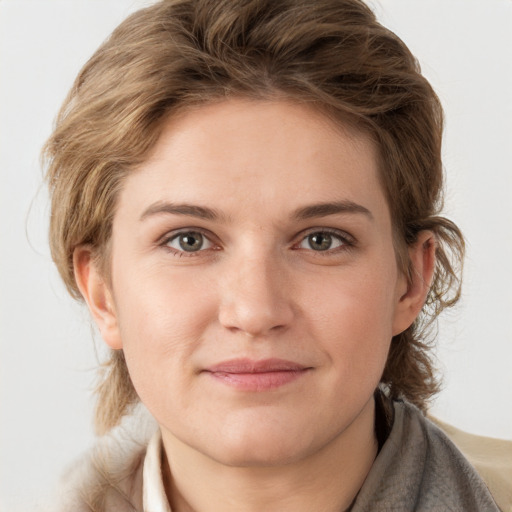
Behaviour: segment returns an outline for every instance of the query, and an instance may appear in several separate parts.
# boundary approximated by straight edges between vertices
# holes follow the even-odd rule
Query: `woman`
[[[441,216],[442,169],[440,159],[442,112],[437,98],[404,43],[377,22],[369,9],[358,0],[305,2],[169,0],[140,11],[121,24],[84,67],[64,105],[46,151],[52,203],[51,242],[54,259],[71,294],[84,299],[112,355],[98,391],[97,427],[101,434],[114,430],[67,480],[62,510],[498,510],[491,496],[474,469],[440,431],[422,416],[437,386],[429,353],[428,326],[442,309],[457,302],[464,243],[458,227]],[[159,425],[148,441],[131,444],[114,429],[140,400]]]

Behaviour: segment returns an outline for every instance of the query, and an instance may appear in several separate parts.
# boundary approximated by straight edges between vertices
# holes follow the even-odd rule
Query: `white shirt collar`
[[[143,508],[144,512],[172,512],[167,499],[163,482],[161,465],[162,443],[160,430],[158,430],[151,439],[148,445],[145,457],[143,469]]]

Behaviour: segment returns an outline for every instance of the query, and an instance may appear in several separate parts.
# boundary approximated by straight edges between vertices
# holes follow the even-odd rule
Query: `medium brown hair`
[[[361,0],[165,0],[133,14],[118,27],[81,70],[58,116],[55,129],[44,150],[51,197],[50,241],[53,258],[71,295],[81,297],[73,274],[73,252],[77,246],[88,243],[108,274],[108,248],[117,199],[126,174],[143,161],[158,138],[163,121],[179,110],[205,102],[238,96],[260,99],[284,98],[310,105],[341,123],[350,122],[372,136],[380,150],[380,177],[391,209],[398,266],[410,276],[407,246],[415,242],[418,232],[427,229],[435,233],[437,262],[433,281],[423,312],[410,328],[394,337],[381,382],[391,397],[404,397],[423,409],[438,386],[433,367],[428,328],[442,309],[458,301],[464,244],[460,231],[452,222],[441,216],[443,174],[441,156],[443,117],[439,100],[407,47],[397,36],[377,22],[373,13]],[[97,428],[102,433],[113,427],[138,399],[130,380],[122,351],[112,351],[98,390]]]

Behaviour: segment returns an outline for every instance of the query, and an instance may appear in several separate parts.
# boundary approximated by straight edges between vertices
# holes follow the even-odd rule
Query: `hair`
[[[126,175],[143,162],[159,137],[164,120],[178,111],[209,102],[238,96],[260,100],[283,98],[309,105],[342,124],[351,123],[373,138],[379,149],[380,179],[390,207],[398,268],[410,277],[412,271],[406,249],[416,241],[419,231],[430,230],[435,234],[436,267],[424,309],[411,327],[394,337],[381,381],[390,398],[406,398],[423,410],[439,386],[433,365],[431,323],[444,308],[454,305],[459,300],[464,243],[462,234],[455,224],[441,216],[443,185],[441,154],[443,115],[440,102],[406,45],[393,33],[378,23],[372,11],[361,0],[163,0],[128,17],[97,50],[80,72],[58,116],[54,131],[43,151],[51,197],[50,244],[53,258],[71,295],[80,299],[73,268],[73,251],[79,246],[88,244],[106,276],[109,268],[109,244],[118,196]],[[102,433],[112,429],[139,399],[129,377],[122,349],[111,352],[97,389],[96,427]]]

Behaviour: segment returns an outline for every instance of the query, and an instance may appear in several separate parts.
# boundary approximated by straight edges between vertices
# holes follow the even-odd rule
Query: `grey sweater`
[[[422,415],[414,405],[399,401],[394,403],[394,420],[391,432],[374,463],[352,507],[350,512],[447,512],[492,512],[499,511],[485,484],[475,470],[456,447],[440,429]]]

